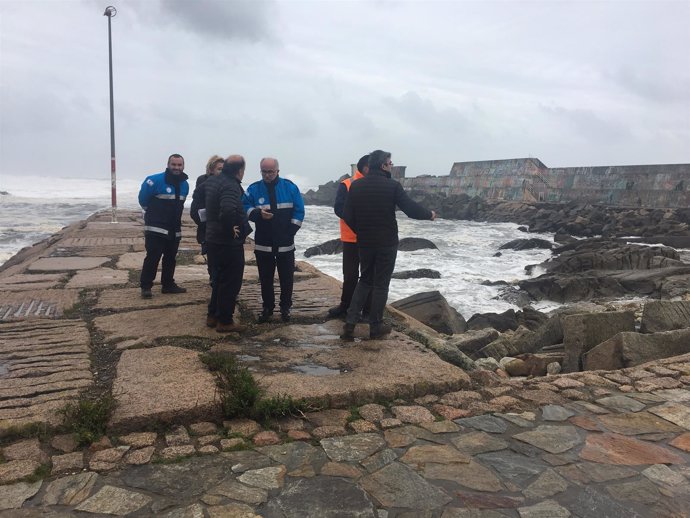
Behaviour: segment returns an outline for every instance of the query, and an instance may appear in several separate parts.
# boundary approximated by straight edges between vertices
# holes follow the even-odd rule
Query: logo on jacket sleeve
[[[265,198],[261,197],[258,200],[259,204],[264,204],[265,200]]]
[[[171,193],[172,191],[173,190],[169,187],[167,187],[166,190],[167,193]]]
[[[154,183],[153,180],[149,179],[146,181],[147,185],[152,186],[153,186]]]

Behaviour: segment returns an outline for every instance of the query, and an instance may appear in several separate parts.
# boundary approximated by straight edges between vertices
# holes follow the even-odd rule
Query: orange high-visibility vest
[[[340,219],[340,227],[341,241],[346,242],[353,243],[357,243],[357,237],[355,232],[347,225],[343,219]],[[364,177],[357,169],[353,177],[347,178],[340,183],[345,184],[348,193],[352,182]]]

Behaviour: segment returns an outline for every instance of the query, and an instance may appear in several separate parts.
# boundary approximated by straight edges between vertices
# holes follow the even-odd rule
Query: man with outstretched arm
[[[143,263],[140,279],[141,297],[147,299],[152,297],[152,288],[159,264],[162,256],[162,268],[161,275],[162,293],[177,294],[186,292],[186,289],[177,285],[173,279],[176,265],[176,256],[181,238],[181,218],[185,201],[189,191],[188,177],[184,172],[184,158],[178,154],[172,154],[168,159],[166,171],[146,177],[142,184],[138,197],[139,204],[145,212],[144,217],[145,242],[146,256]]]
[[[243,203],[249,220],[255,223],[255,253],[261,286],[262,302],[262,311],[258,318],[259,323],[268,322],[273,314],[275,306],[274,277],[277,267],[280,284],[280,309],[282,322],[289,322],[291,314],[295,261],[295,253],[294,236],[301,226],[305,215],[304,203],[298,187],[292,181],[280,177],[278,159],[268,157],[261,160],[260,167],[262,179],[250,185],[243,197]]]
[[[368,161],[369,171],[365,177],[353,183],[348,194],[344,210],[344,220],[357,233],[357,243],[361,268],[361,274],[349,307],[341,339],[353,342],[355,326],[368,295],[372,293],[370,317],[370,339],[384,338],[393,328],[383,323],[383,313],[387,300],[389,286],[397,255],[398,239],[398,230],[395,211],[397,206],[410,218],[424,220],[435,220],[436,216],[435,212],[422,207],[407,195],[399,182],[391,178],[390,174],[392,166],[391,153],[377,149],[371,153]]]

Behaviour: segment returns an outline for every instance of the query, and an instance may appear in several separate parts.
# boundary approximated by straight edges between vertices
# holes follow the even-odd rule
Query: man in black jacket
[[[220,175],[211,177],[205,182],[206,232],[205,240],[207,245],[209,267],[214,273],[211,297],[208,307],[207,323],[208,327],[215,327],[218,333],[244,331],[245,327],[234,322],[233,317],[237,297],[241,289],[245,262],[243,245],[246,237],[251,231],[246,218],[242,203],[243,190],[241,184],[245,169],[245,159],[239,155],[231,155],[226,160]]]
[[[401,185],[391,178],[390,172],[392,167],[391,154],[380,149],[370,153],[368,174],[351,185],[345,204],[343,218],[348,225],[357,235],[357,243],[360,261],[361,274],[349,307],[341,339],[349,341],[354,340],[354,329],[368,294],[372,293],[370,317],[370,338],[374,339],[383,338],[391,332],[391,327],[383,323],[383,312],[387,299],[390,281],[396,261],[398,242],[398,231],[395,211],[398,206],[409,218],[434,221],[436,213],[423,207],[408,197]]]

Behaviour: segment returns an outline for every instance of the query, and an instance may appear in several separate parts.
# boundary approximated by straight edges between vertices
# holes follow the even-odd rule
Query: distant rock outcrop
[[[528,239],[516,239],[508,242],[500,246],[498,250],[508,249],[517,250],[540,249],[549,249],[549,250],[553,248],[553,243],[543,239],[537,238],[532,238]]]
[[[423,249],[439,249],[436,245],[428,239],[412,237],[407,237],[399,240],[398,249],[400,251],[413,251]]]
[[[317,255],[325,255],[342,253],[342,243],[340,239],[334,239],[309,248],[305,252],[305,257],[311,257]],[[438,249],[434,243],[426,239],[413,237],[411,238],[404,238],[399,241],[398,250],[403,251],[413,251],[421,249]]]
[[[440,272],[431,269],[421,268],[422,269],[410,270],[406,270],[398,272],[394,272],[392,275],[392,278],[397,279],[426,278],[438,279],[442,278]]]
[[[334,206],[334,204],[338,187],[341,181],[350,175],[343,175],[337,180],[328,182],[320,186],[315,190],[310,190],[303,194],[303,200],[306,205]]]
[[[333,239],[318,245],[308,248],[305,252],[305,257],[311,257],[317,255],[322,255],[337,254],[342,252],[342,241],[339,239]]]

